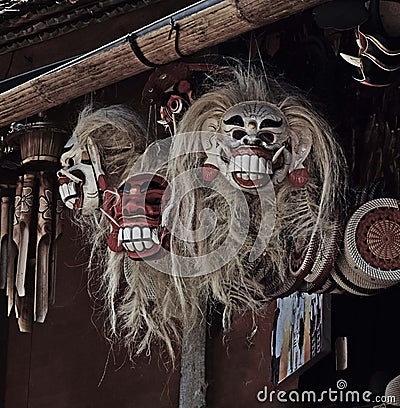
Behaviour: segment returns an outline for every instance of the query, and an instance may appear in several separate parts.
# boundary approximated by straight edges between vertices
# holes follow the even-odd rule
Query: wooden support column
[[[205,375],[206,345],[206,332],[207,328],[206,317],[206,301],[204,298],[202,312],[197,314],[196,322],[190,322],[190,327],[184,327],[183,332],[181,358],[181,373],[179,403],[179,408],[200,408],[206,406],[206,389],[207,387]]]

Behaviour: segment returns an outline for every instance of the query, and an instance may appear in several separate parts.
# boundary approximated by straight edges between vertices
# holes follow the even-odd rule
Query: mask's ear
[[[290,137],[292,150],[292,161],[289,170],[289,177],[292,184],[297,187],[303,187],[307,183],[308,179],[308,173],[306,169],[303,164],[306,159],[311,151],[312,141],[312,134],[311,129],[306,129],[301,135],[297,135],[295,132],[292,132]]]
[[[291,165],[289,169],[289,173],[299,168],[302,168],[303,163],[306,159],[311,151],[312,141],[312,134],[311,129],[305,129],[304,133],[297,135],[293,132],[290,137],[291,141],[292,153],[292,161]]]
[[[220,162],[221,148],[218,143],[217,138],[215,133],[208,132],[204,132],[201,137],[202,145],[203,149],[207,156],[207,158],[203,165],[202,172],[202,177],[204,181],[210,182],[214,180],[217,176],[220,169]]]

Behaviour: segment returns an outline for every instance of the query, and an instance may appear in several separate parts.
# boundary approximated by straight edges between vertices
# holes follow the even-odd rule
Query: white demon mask
[[[83,148],[78,142],[76,136],[72,136],[66,144],[64,148],[64,152],[60,159],[62,169],[57,173],[59,180],[60,187],[59,187],[61,199],[68,208],[81,211],[84,216],[94,212],[100,205],[100,196],[99,191],[105,191],[105,178],[100,162],[100,156],[97,148],[90,137]]]
[[[281,183],[288,173],[293,158],[289,149],[289,128],[285,116],[276,106],[266,102],[251,101],[240,103],[228,109],[221,119],[219,127],[219,142],[222,146],[223,152],[221,157],[227,167],[226,174],[234,186],[244,189],[250,189],[265,186],[271,179],[275,185]]]

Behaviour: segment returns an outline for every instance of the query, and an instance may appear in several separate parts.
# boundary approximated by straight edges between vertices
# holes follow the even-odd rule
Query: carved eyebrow
[[[261,122],[260,127],[260,128],[277,127],[281,127],[283,122],[282,118],[277,118],[275,119],[265,119]]]
[[[237,115],[235,115],[230,118],[222,122],[226,125],[232,125],[244,127],[244,122],[241,116]]]

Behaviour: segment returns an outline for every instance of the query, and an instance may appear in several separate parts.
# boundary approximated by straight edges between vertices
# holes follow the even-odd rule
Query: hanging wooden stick
[[[1,146],[0,159],[0,289],[8,289],[7,283],[8,267],[11,252],[10,248],[13,244],[13,213],[16,184],[18,177],[19,165],[14,161],[19,159],[9,148],[4,145]]]
[[[42,171],[38,176],[39,184],[39,204],[37,226],[36,255],[35,276],[34,305],[34,320],[43,323],[47,314],[49,297],[49,278],[50,256],[50,252],[52,233],[52,220],[53,194],[52,190],[53,184],[51,175]]]
[[[15,272],[17,261],[18,254],[19,250],[20,236],[20,230],[19,226],[21,202],[23,178],[24,177],[20,176],[17,182],[16,189],[13,216],[12,237],[9,241],[8,251],[7,268],[7,285],[6,294],[8,298],[8,315],[10,315],[12,308],[14,304],[15,284]]]
[[[33,295],[34,283],[35,263],[35,259],[29,259],[26,266],[25,277],[25,286],[26,292],[25,296],[21,297],[16,294],[15,301],[15,313],[18,320],[18,324],[20,332],[25,332],[29,333],[32,331],[33,319]]]
[[[8,244],[8,240],[10,236],[10,204],[11,198],[7,196],[1,196],[1,204],[0,237],[0,289],[4,289],[6,285],[7,275],[7,260]]]
[[[18,225],[19,229],[19,248],[16,278],[16,288],[18,295],[22,297],[25,296],[25,280],[28,256],[29,241],[31,224],[35,185],[35,175],[28,173],[23,176],[23,185],[20,203],[20,217]]]
[[[49,280],[49,304],[51,305],[55,303],[56,283],[57,250],[58,242],[62,234],[63,224],[63,212],[64,206],[61,200],[58,195],[58,188],[54,187],[53,191],[55,204],[54,220],[53,229],[53,238],[51,243],[50,252]],[[58,185],[58,181],[55,179],[55,186]]]

